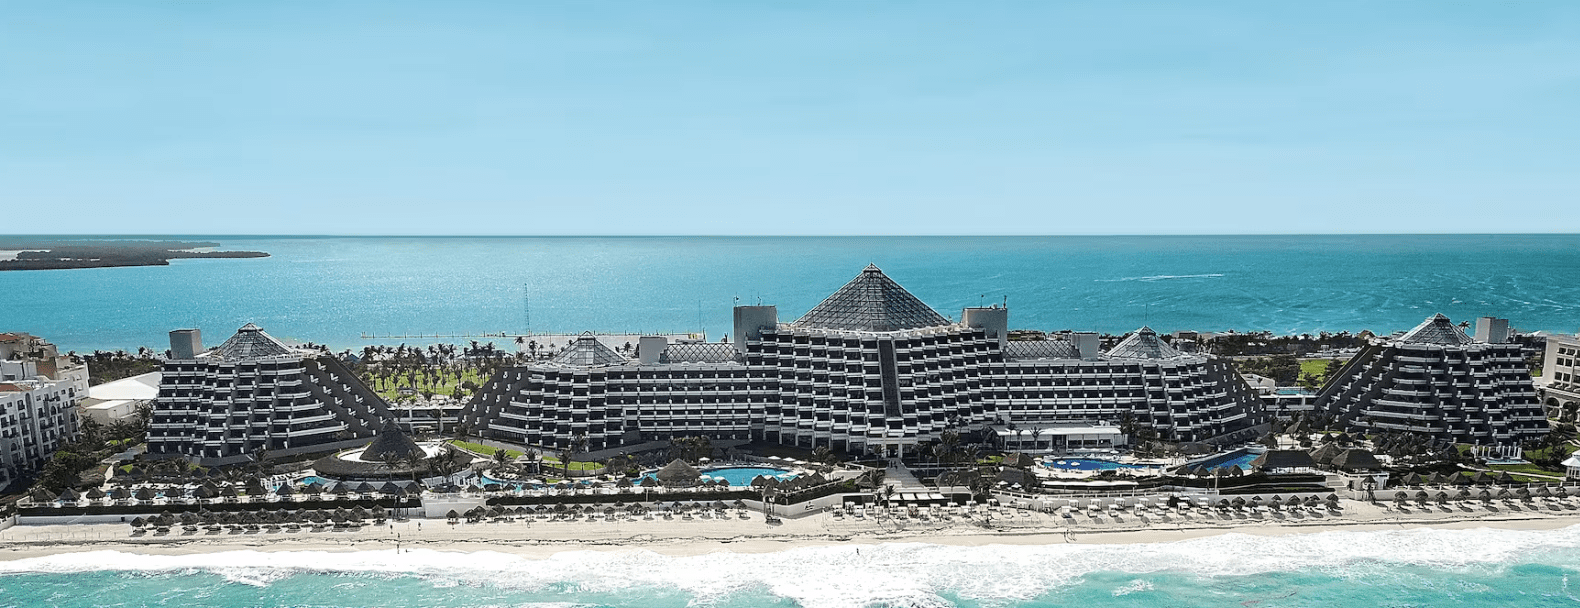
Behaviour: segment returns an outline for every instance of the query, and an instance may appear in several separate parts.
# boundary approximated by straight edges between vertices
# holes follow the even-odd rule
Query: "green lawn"
[[[597,469],[604,465],[596,462],[573,461],[569,464],[571,470],[581,471]],[[544,456],[542,460],[544,470],[562,469],[562,463],[558,458]]]
[[[488,378],[475,369],[469,368],[462,371],[460,378],[456,379],[453,375],[448,375],[431,389],[434,395],[451,395],[455,388],[469,380],[479,387],[485,384]],[[404,377],[398,380],[388,381],[375,375],[370,388],[375,388],[375,392],[387,401],[392,402],[399,400],[401,396],[398,391],[399,387],[409,385]],[[419,394],[424,390],[430,390],[424,382],[423,377],[419,376],[419,386],[415,387]],[[462,398],[466,399],[471,395],[466,390],[462,388]]]
[[[1309,373],[1315,377],[1319,385],[1326,381],[1325,373],[1330,360],[1324,359],[1317,359],[1313,360],[1304,360],[1300,361],[1300,370],[1302,375]]]
[[[447,443],[466,450],[489,457],[493,457],[498,450],[497,448],[476,443],[467,442],[456,440],[448,440]],[[522,453],[520,450],[512,450],[506,449],[506,456],[511,459],[519,457]]]

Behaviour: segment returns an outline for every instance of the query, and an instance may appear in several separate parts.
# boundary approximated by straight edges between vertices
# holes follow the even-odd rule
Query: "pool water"
[[[1129,469],[1145,469],[1153,467],[1142,465],[1124,464],[1112,461],[1074,458],[1065,458],[1043,463],[1043,465],[1051,468],[1072,471],[1095,471]]]
[[[1193,469],[1198,466],[1204,466],[1209,470],[1214,468],[1221,467],[1227,468],[1237,466],[1247,469],[1251,467],[1250,463],[1257,458],[1258,454],[1243,449],[1212,457],[1204,461],[1189,465]]]
[[[792,479],[798,476],[785,469],[762,467],[720,467],[700,471],[703,478],[724,479],[733,487],[738,486],[742,487],[749,486],[752,480],[759,476],[771,477],[783,480]],[[648,474],[643,477],[653,477],[655,474]]]

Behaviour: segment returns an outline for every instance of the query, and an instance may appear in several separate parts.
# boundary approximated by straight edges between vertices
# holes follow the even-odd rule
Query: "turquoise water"
[[[368,345],[361,333],[508,333],[534,332],[706,331],[713,340],[729,332],[734,302],[777,304],[782,321],[793,320],[873,262],[945,315],[958,316],[962,307],[1009,300],[1012,327],[1127,332],[1147,323],[1158,330],[1391,331],[1411,328],[1436,311],[1460,320],[1485,315],[1506,316],[1519,329],[1573,332],[1580,326],[1580,235],[1515,235],[1509,236],[974,237],[800,238],[655,237],[651,238],[212,238],[230,249],[268,251],[272,258],[241,260],[174,260],[172,266],[0,273],[0,331],[27,331],[48,337],[66,350],[168,346],[168,329],[198,326],[212,345],[246,322],[256,322],[276,336],[355,349]]]
[[[1227,468],[1237,466],[1249,469],[1250,463],[1258,457],[1258,454],[1247,451],[1240,450],[1210,458],[1198,463],[1191,464],[1192,468],[1199,466],[1204,466],[1209,469],[1221,467]]]
[[[639,550],[565,552],[538,560],[497,553],[456,554],[417,550],[397,555],[388,550],[347,553],[228,553],[186,556],[142,556],[111,552],[0,562],[0,605],[72,607],[105,606],[319,607],[670,606],[850,608],[871,606],[1028,608],[1076,605],[1091,608],[1142,606],[1197,607],[1334,607],[1345,608],[1450,606],[1522,608],[1572,605],[1580,601],[1570,583],[1580,574],[1580,535],[1573,529],[1538,532],[1477,529],[1315,533],[1281,537],[1229,535],[1163,544],[953,547],[927,544],[839,545],[760,553],[718,553],[675,558]]]
[[[1044,464],[1052,468],[1080,471],[1114,470],[1123,469],[1144,469],[1149,467],[1141,465],[1126,464],[1110,461],[1089,459],[1063,458]]]
[[[721,477],[728,481],[731,486],[749,486],[752,480],[758,476],[767,476],[782,479],[790,479],[796,477],[787,470],[783,469],[760,467],[725,467],[721,468],[707,469],[700,471],[704,475],[714,477]],[[653,477],[652,473],[643,477]]]

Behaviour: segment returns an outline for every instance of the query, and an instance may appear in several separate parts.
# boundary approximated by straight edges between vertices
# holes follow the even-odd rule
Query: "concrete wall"
[[[997,340],[1002,348],[1007,342],[1007,332],[1008,312],[1007,308],[997,307],[972,307],[963,309],[961,318],[961,322],[968,327],[983,329],[987,338]]]
[[[734,335],[733,342],[738,352],[744,353],[746,349],[745,343],[750,340],[761,340],[761,330],[768,328],[773,328],[777,326],[777,311],[776,306],[737,306],[733,308],[734,320]]]
[[[179,329],[169,332],[169,340],[172,359],[186,360],[195,358],[196,354],[203,352],[201,336],[199,329]]]

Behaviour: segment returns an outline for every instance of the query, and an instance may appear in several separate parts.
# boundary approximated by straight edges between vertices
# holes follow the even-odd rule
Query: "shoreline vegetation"
[[[38,240],[0,239],[0,251],[16,251],[14,258],[0,260],[0,271],[29,270],[48,270],[169,265],[170,259],[228,259],[269,257],[269,253],[256,251],[198,251],[222,246],[219,242],[195,241],[77,240]]]

